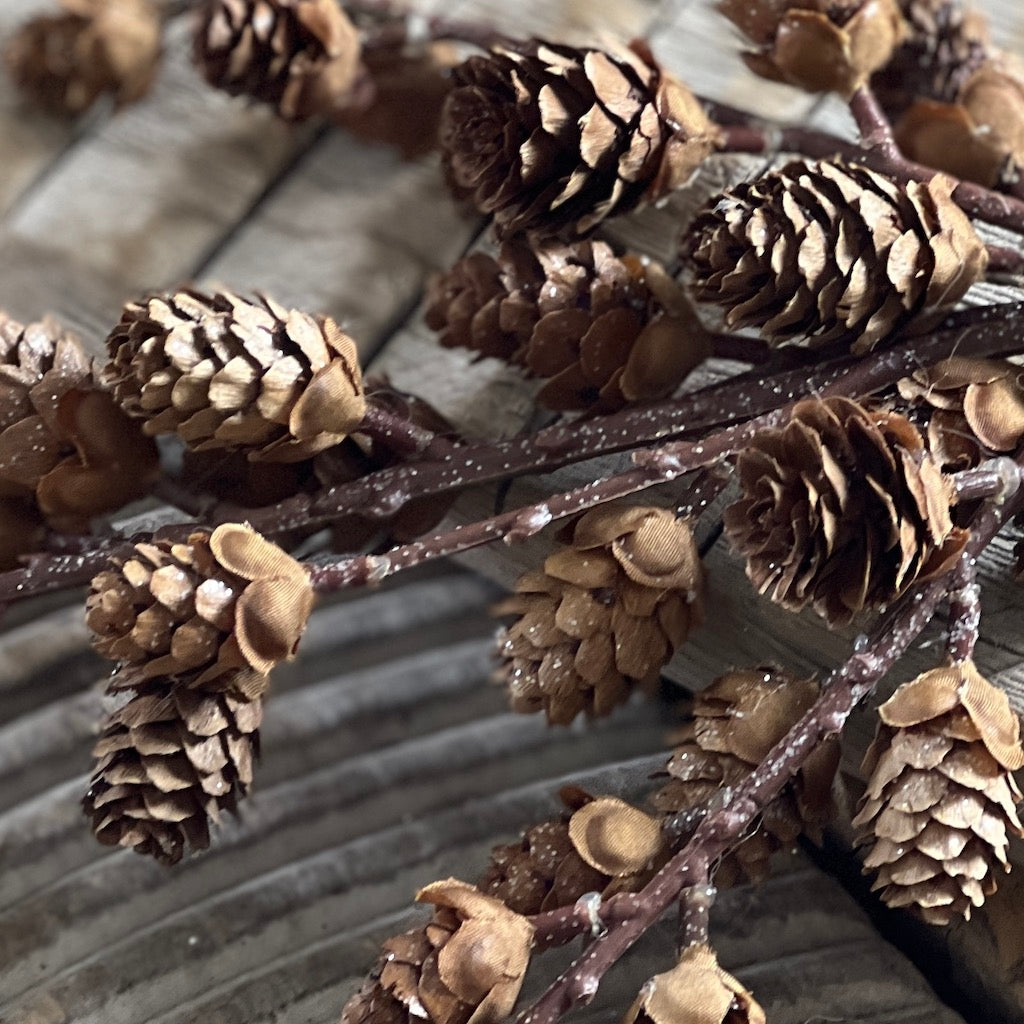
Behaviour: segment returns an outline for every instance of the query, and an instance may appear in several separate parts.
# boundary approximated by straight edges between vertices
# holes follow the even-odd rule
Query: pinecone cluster
[[[533,375],[547,379],[536,400],[552,410],[611,411],[629,403],[665,398],[710,351],[708,338],[680,288],[659,263],[630,254],[618,257],[607,243],[596,241],[535,245],[516,240],[505,244],[496,258],[482,252],[473,253],[430,281],[424,318],[446,347],[460,346],[525,367]]]
[[[1007,852],[1010,836],[1024,836],[1016,808],[1022,798],[1011,773],[1024,767],[1019,723],[1004,692],[984,679],[971,662],[931,670],[899,688],[879,710],[882,723],[863,765],[870,777],[862,806],[853,824],[860,829],[860,842],[872,846],[865,860],[865,870],[878,870],[875,887],[889,906],[908,908],[929,923],[943,925],[962,915],[965,919],[996,890],[996,866],[1009,870]]]
[[[794,161],[778,171],[740,185],[709,201],[690,227],[682,249],[698,299],[722,306],[728,328],[757,327],[765,339],[774,345],[802,337],[818,345],[837,338],[850,342],[855,353],[868,351],[924,309],[955,303],[984,274],[988,253],[967,217],[951,199],[953,181],[940,175],[925,183],[899,184],[863,167],[826,162]]]
[[[585,514],[576,524],[570,542],[548,557],[541,572],[527,572],[517,583],[515,594],[497,606],[496,614],[515,614],[518,619],[499,636],[498,649],[503,662],[499,677],[509,688],[512,709],[523,712],[544,711],[552,724],[569,724],[581,711],[594,717],[607,714],[636,690],[654,686],[661,670],[701,618],[703,571],[691,529],[668,510],[654,507],[604,505]]]
[[[777,669],[762,667],[732,671],[718,678],[695,698],[691,719],[677,737],[680,741],[665,769],[670,779],[651,797],[652,804],[662,814],[678,814],[701,809],[724,788],[734,787],[750,774],[820,696],[820,686],[815,679],[799,680]],[[766,809],[756,829],[722,860],[715,873],[715,885],[728,886],[744,881],[763,882],[769,874],[772,854],[793,844],[801,832],[820,842],[820,829],[833,813],[831,790],[839,762],[839,742],[833,738],[818,747],[784,791]]]
[[[658,198],[685,182],[716,143],[717,133],[693,95],[655,62],[653,56],[642,48],[606,50],[576,48],[540,40],[496,46],[487,56],[474,56],[455,69],[453,87],[442,112],[440,142],[446,171],[453,188],[494,219],[495,231],[506,237],[525,232],[550,235],[584,236],[606,219]]]

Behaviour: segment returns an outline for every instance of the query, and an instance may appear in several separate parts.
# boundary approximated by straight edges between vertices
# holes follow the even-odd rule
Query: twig
[[[371,402],[367,406],[362,420],[356,432],[366,435],[397,455],[406,458],[424,456],[443,457],[452,452],[456,447],[451,441],[416,424],[409,419]]]
[[[992,497],[1000,502],[1015,493],[1021,484],[1021,470],[1017,463],[1011,458],[1003,456],[988,460],[977,467],[953,474],[952,478],[956,491],[956,501],[960,504]]]
[[[405,5],[388,0],[350,0],[345,5],[352,11],[380,19],[385,23],[364,30],[363,45],[365,49],[389,48],[409,43],[419,43],[437,40],[452,40],[488,50],[508,37],[486,24],[411,11]]]
[[[978,639],[981,616],[981,591],[976,579],[975,559],[965,554],[958,563],[951,579],[949,593],[949,624],[946,649],[952,662],[957,663],[971,659]]]
[[[717,888],[704,878],[699,884],[683,889],[680,895],[680,922],[678,946],[680,950],[696,944],[708,944],[710,910],[717,896]]]

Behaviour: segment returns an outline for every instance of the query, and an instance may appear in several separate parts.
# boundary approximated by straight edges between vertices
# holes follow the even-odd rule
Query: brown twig
[[[717,890],[707,878],[699,883],[683,889],[679,897],[680,913],[678,948],[682,950],[692,945],[708,943],[710,911],[717,896]]]
[[[965,554],[958,563],[950,580],[948,618],[949,622],[946,649],[952,662],[957,663],[972,659],[978,638],[981,616],[981,591],[976,579],[975,558]]]

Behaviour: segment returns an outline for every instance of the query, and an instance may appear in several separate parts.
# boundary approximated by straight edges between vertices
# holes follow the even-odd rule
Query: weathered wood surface
[[[256,793],[239,823],[223,829],[212,851],[170,872],[93,843],[78,809],[97,714],[103,665],[88,652],[77,607],[56,608],[0,635],[0,1023],[332,1022],[381,939],[403,927],[414,888],[445,873],[475,874],[493,841],[550,812],[555,780],[571,775],[607,791],[635,792],[664,744],[664,708],[638,705],[597,726],[550,732],[539,721],[507,715],[499,692],[488,686],[490,623],[483,611],[495,592],[480,576],[435,569],[371,595],[335,602],[316,612],[300,661],[276,678]],[[405,165],[384,149],[357,145],[336,130],[292,129],[203,87],[186,63],[184,21],[177,21],[159,87],[142,104],[113,117],[103,110],[74,126],[52,124],[24,111],[0,78],[0,306],[25,319],[51,309],[98,344],[126,297],[193,278],[267,290],[284,302],[335,314],[396,382],[427,395],[469,433],[516,432],[534,416],[530,385],[488,360],[469,368],[463,355],[439,350],[414,311],[426,276],[472,245],[480,227],[447,202],[433,161]],[[726,893],[716,911],[715,936],[725,962],[756,988],[773,1024],[834,1020],[881,1024],[954,1024],[962,1018],[941,1004],[907,960],[882,941],[838,884],[798,856],[766,888]],[[431,5],[454,17],[485,17],[514,32],[537,31],[556,37],[647,35],[665,62],[703,93],[773,114],[849,128],[838,105],[749,79],[708,0],[465,1]],[[709,555],[715,616],[673,668],[684,685],[699,688],[728,664],[770,659],[805,671],[828,666],[842,658],[848,641],[752,599],[735,562],[718,546]],[[964,988],[986,982],[980,1020],[1021,1019],[1021,888],[1006,886],[988,919],[954,934]],[[982,663],[1016,693],[1024,693],[1021,599],[998,577],[1009,556],[1003,547],[987,563]],[[695,191],[616,229],[623,240],[666,255]],[[615,974],[588,1018],[610,1021],[647,975],[662,967],[670,942],[664,935],[632,968]],[[492,578],[508,581],[530,551],[500,548],[471,562]],[[988,0],[1002,36],[1024,48],[1024,20],[1016,0]],[[5,0],[0,11],[0,39],[25,17],[46,7],[44,0]],[[528,500],[546,481],[516,484],[506,501]],[[458,506],[462,517],[494,500],[478,494]],[[738,170],[725,162],[700,187]],[[864,715],[853,748],[872,727]],[[994,981],[1001,984],[1003,1007],[992,1001]]]

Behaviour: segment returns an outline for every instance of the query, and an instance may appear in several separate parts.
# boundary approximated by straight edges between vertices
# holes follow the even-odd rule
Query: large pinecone
[[[175,433],[193,449],[245,449],[255,458],[277,461],[299,461],[340,442],[359,425],[365,410],[364,390],[355,344],[332,319],[288,310],[263,295],[252,301],[227,292],[207,295],[185,289],[168,296],[157,296],[128,304],[106,343],[111,360],[103,373],[123,409],[143,421],[148,435]]]
[[[926,307],[954,304],[984,273],[988,252],[964,214],[950,198],[954,182],[938,175],[926,183],[899,184],[860,166],[794,161],[778,171],[740,185],[710,200],[692,224],[682,252],[692,274],[697,298],[723,306],[728,328],[755,326],[767,341],[778,344],[802,336],[819,344],[839,337],[850,341],[855,352],[867,351]]]
[[[497,259],[477,251],[430,281],[424,317],[446,346],[461,346],[523,366],[536,376],[550,378],[536,398],[551,410],[611,411],[631,402],[654,400],[668,395],[709,352],[708,338],[679,287],[658,263],[630,254],[618,258],[607,243],[586,241],[567,245],[551,244],[532,247],[522,242],[506,243]]]
[[[626,699],[634,689],[654,686],[660,671],[700,618],[702,605],[703,571],[691,529],[666,509],[612,505],[589,511],[576,524],[571,543],[547,558],[542,572],[528,572],[517,583],[516,594],[497,607],[498,614],[516,614],[519,619],[500,636],[497,647],[503,660],[500,675],[509,688],[513,710],[525,712],[544,710],[551,723],[568,724],[577,714],[604,715]]]
[[[685,182],[715,144],[716,131],[689,90],[661,69],[647,51],[582,49],[536,40],[497,47],[488,55],[472,57],[455,70],[453,88],[442,113],[440,140],[447,172],[455,190],[470,197],[480,210],[493,215],[498,232],[506,237],[525,231],[578,236],[593,230],[602,220],[654,199]]]
[[[194,57],[206,81],[232,95],[249,96],[273,106],[280,116],[293,121],[331,112],[342,103],[360,75],[360,42],[357,30],[336,0],[206,0],[195,38]]]
[[[883,410],[869,411],[851,400],[839,397],[799,402],[785,427],[760,431],[736,460],[742,497],[726,509],[722,518],[731,543],[747,560],[746,573],[757,589],[792,611],[810,605],[832,625],[848,623],[862,609],[885,605],[916,582],[927,580],[950,567],[966,545],[968,532],[951,525],[950,506],[954,499],[953,484],[938,469],[917,429],[901,415]]]
[[[995,866],[1009,870],[1007,852],[1010,835],[1024,836],[1016,808],[1022,797],[1011,773],[1024,766],[1019,723],[1004,692],[984,679],[971,662],[929,671],[903,686],[878,710],[883,723],[863,765],[870,777],[863,805],[853,824],[860,829],[860,842],[873,844],[864,868],[879,870],[874,889],[883,889],[882,898],[889,906],[909,908],[929,923],[943,925],[961,915],[966,918],[996,890]]]

